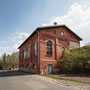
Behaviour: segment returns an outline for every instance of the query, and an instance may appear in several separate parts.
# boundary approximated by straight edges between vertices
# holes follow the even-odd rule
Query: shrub
[[[68,49],[65,50],[65,54],[64,54],[62,59],[60,59],[60,64],[59,62],[60,69],[60,73],[90,73],[89,70],[90,72],[90,46],[88,45],[89,46],[85,46],[83,47],[70,50]]]

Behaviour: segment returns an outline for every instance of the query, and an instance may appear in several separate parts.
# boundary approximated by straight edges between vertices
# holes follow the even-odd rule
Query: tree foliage
[[[5,52],[2,56],[1,67],[7,67],[7,62],[6,57],[7,57]]]
[[[15,69],[13,68],[18,66],[18,59],[19,59],[15,54],[14,52],[10,57],[9,60],[8,65],[12,67],[13,69]]]
[[[13,52],[10,56],[9,53],[7,56],[6,53],[2,55],[2,58],[0,62],[0,69],[3,69],[1,68],[5,69],[9,67],[13,68],[14,69],[16,67],[18,67],[19,58],[18,57],[18,52],[14,53]]]
[[[80,48],[76,48],[71,50],[67,49],[65,50],[65,54],[64,54],[62,59],[60,59],[60,64],[59,62],[60,68],[60,73],[90,73],[89,70],[90,72],[90,45],[88,45]]]

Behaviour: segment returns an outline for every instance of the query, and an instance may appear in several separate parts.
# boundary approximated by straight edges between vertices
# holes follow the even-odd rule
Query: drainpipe
[[[36,30],[36,31],[38,34],[38,59],[39,71],[39,75],[40,73],[40,43],[39,45],[40,41],[40,36],[39,31]]]

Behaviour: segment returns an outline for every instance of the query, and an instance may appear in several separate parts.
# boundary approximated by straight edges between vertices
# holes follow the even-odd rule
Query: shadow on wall
[[[34,73],[30,73],[18,71],[0,71],[0,77],[8,77],[17,76],[30,75],[34,75]]]

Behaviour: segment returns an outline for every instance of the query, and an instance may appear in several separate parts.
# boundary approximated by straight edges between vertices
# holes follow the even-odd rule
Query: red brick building
[[[23,71],[33,72],[40,73],[50,73],[58,71],[59,67],[58,63],[66,47],[67,48],[69,46],[73,45],[73,43],[76,47],[80,47],[80,42],[82,39],[72,31],[65,25],[54,25],[54,26],[38,27],[24,42],[20,45],[19,50],[19,69]]]

